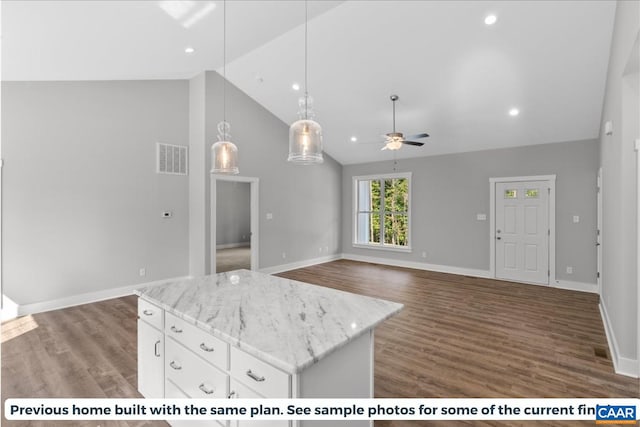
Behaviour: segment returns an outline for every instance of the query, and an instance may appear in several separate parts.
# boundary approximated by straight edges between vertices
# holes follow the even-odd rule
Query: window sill
[[[380,245],[354,243],[351,245],[355,248],[369,249],[385,251],[398,252],[408,253],[412,252],[411,247],[403,246]]]

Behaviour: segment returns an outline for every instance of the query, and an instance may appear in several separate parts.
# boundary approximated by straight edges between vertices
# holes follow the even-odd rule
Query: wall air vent
[[[163,174],[184,175],[188,175],[188,147],[161,143],[157,143],[157,164],[156,162],[157,169],[157,173]]]

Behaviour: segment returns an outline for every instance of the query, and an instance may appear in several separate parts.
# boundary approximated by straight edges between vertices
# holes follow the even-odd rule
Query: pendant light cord
[[[308,2],[309,1],[305,0],[305,78],[305,120],[309,119],[308,118],[308,27]]]
[[[226,76],[226,0],[224,0],[223,3],[223,120],[226,124],[226,83],[227,85]],[[225,139],[228,139],[227,135],[224,135]]]

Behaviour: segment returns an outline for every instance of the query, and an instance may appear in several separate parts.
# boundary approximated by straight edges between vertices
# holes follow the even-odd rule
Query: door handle
[[[498,236],[497,235],[496,240],[501,240],[501,238],[502,237]]]
[[[156,357],[160,357],[161,355],[159,351],[159,345],[161,344],[161,340],[159,340],[155,343],[154,348],[154,353]]]
[[[596,247],[602,245],[598,242],[597,241],[595,245]]]

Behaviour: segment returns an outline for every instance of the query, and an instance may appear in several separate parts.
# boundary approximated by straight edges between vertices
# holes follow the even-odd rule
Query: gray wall
[[[614,337],[621,357],[632,359],[637,358],[638,321],[637,323],[638,303],[636,232],[636,162],[634,148],[634,139],[638,137],[637,89],[635,90],[636,98],[635,113],[623,108],[623,93],[628,93],[623,84],[623,74],[639,30],[640,3],[636,2],[618,2],[610,59],[601,128],[604,129],[604,122],[612,120],[614,127],[612,136],[601,136],[601,161],[603,172],[603,206],[604,204],[602,245],[603,250],[602,299],[611,323]]]
[[[490,224],[489,211],[489,178],[556,174],[556,266],[558,279],[589,283],[596,283],[596,253],[594,244],[596,224],[596,185],[598,165],[598,141],[593,140],[574,142],[426,157],[398,161],[397,172],[412,172],[412,254],[357,248],[352,247],[353,225],[352,176],[393,173],[393,161],[344,166],[342,183],[343,201],[343,227],[342,244],[344,253],[489,271],[489,228]],[[487,214],[487,221],[477,221],[476,213]],[[573,215],[580,215],[580,222],[575,225],[572,221]],[[573,266],[573,275],[566,274],[566,266]],[[427,259],[421,257],[422,251],[427,253]]]
[[[188,274],[188,222],[187,177],[155,174],[156,142],[186,145],[188,141],[188,83],[184,81],[121,81],[117,82],[2,82],[3,206],[3,292],[20,305]],[[162,219],[161,211],[173,211],[173,218]],[[140,267],[146,268],[146,277],[139,277]]]
[[[250,235],[251,229],[250,192],[251,188],[249,183],[218,180],[216,184],[216,197],[217,201],[216,220],[216,245],[230,245],[250,242]]]
[[[238,146],[240,175],[260,178],[259,211],[259,268],[265,268],[341,253],[339,234],[341,229],[341,180],[342,166],[325,153],[325,164],[310,166],[293,165],[287,162],[289,124],[283,122],[230,83],[227,88],[227,119],[231,124],[232,141]],[[205,143],[202,147],[198,139],[192,140],[191,161],[203,164],[206,171],[211,168],[210,145],[217,140],[216,125],[222,118],[222,77],[213,71],[193,78],[190,83],[192,87],[199,86],[204,78],[206,97],[205,104],[190,104],[199,110],[190,112],[200,117],[200,109],[205,111]],[[190,204],[193,214],[203,219],[204,223],[197,221],[190,223],[190,235],[195,239],[210,235],[210,177],[208,173],[190,184],[190,191],[201,192],[200,187],[204,188],[205,206]],[[199,244],[192,244],[191,249],[191,274],[208,274],[211,254],[210,244],[203,249]],[[274,219],[266,220],[266,213],[272,213]]]

